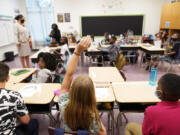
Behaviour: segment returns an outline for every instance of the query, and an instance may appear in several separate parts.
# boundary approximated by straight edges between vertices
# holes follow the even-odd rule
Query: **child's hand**
[[[85,50],[86,50],[90,47],[91,43],[91,39],[90,36],[86,36],[88,37],[83,37],[80,42],[76,48],[75,52],[79,54],[80,54]]]

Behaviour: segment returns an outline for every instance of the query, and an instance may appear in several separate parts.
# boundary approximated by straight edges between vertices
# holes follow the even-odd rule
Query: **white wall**
[[[0,6],[1,4],[0,10],[0,14],[11,16],[15,17],[13,16],[15,16],[14,9],[18,9],[20,10],[20,14],[21,12],[26,18],[26,13],[24,0],[0,0]],[[17,49],[15,44],[10,44],[12,45],[8,45],[6,46],[0,47],[0,61],[4,60],[4,53],[8,51],[14,51],[15,54],[17,54]]]
[[[144,14],[145,18],[144,33],[154,34],[159,31],[160,22],[161,10],[162,5],[169,3],[170,0],[54,0],[54,11],[55,21],[57,24],[57,14],[59,13],[63,13],[67,12],[71,13],[71,23],[58,23],[59,26],[62,32],[67,32],[71,30],[70,27],[73,27],[73,30],[78,30],[76,31],[80,32],[80,16],[86,15],[123,15],[140,14]]]

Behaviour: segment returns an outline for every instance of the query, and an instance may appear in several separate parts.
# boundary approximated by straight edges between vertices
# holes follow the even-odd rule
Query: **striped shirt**
[[[28,112],[26,105],[25,105],[23,100],[21,96],[18,92],[13,91],[4,89],[0,89],[0,135],[15,135],[16,123],[17,117],[21,117],[29,113]]]

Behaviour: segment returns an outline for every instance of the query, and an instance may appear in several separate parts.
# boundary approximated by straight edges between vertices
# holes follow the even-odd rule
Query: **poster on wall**
[[[65,22],[70,22],[71,21],[70,14],[71,13],[64,13]]]
[[[64,15],[60,13],[60,14],[57,15],[57,19],[59,23],[63,23],[64,21],[63,16]]]

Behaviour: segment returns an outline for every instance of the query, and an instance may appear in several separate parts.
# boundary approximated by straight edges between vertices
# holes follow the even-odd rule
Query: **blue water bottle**
[[[157,77],[157,69],[151,69],[150,76],[149,83],[151,86],[155,86],[156,85]]]

